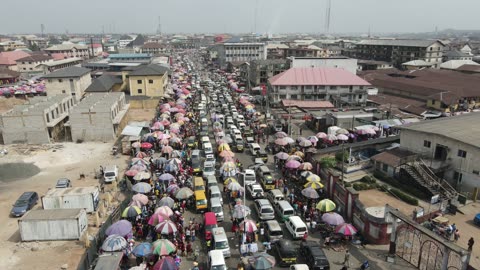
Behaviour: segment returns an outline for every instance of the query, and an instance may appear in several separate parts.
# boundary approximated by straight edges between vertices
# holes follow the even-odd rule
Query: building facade
[[[266,60],[255,60],[250,62],[249,66],[248,75],[252,86],[267,85],[269,78],[274,76],[286,70],[290,67],[286,59],[270,59]]]
[[[51,73],[43,76],[42,78],[47,79],[45,84],[47,93],[50,97],[52,95],[56,95],[67,94],[73,96],[77,103],[82,98],[84,94],[86,89],[90,86],[92,82],[90,74],[90,70],[82,67],[71,66],[73,67],[70,67],[58,70]]]
[[[237,43],[224,43],[216,48],[220,51],[218,56],[219,60],[219,64],[223,67],[228,63],[235,62],[247,62],[255,60],[265,60],[267,56],[267,52],[266,47],[264,43],[246,43],[241,42]]]
[[[353,74],[356,74],[357,68],[357,59],[355,59],[344,57],[337,57],[333,58],[327,57],[290,57],[290,67],[295,68],[338,68],[343,69]]]
[[[130,93],[131,97],[132,96],[159,97],[163,97],[168,81],[169,68],[163,66],[154,64],[149,65],[139,67],[128,74]]]
[[[86,59],[88,59],[90,54],[88,46],[75,44],[62,44],[58,45],[55,45],[45,49],[44,51],[45,51],[51,55],[54,54],[63,54],[65,58],[71,58],[76,57]]]
[[[31,74],[35,74],[42,73],[43,69],[39,65],[46,63],[48,63],[53,62],[53,58],[51,56],[40,54],[36,54],[21,58],[16,60],[18,69],[19,72],[24,73]]]
[[[146,54],[158,54],[166,51],[166,46],[162,44],[155,42],[148,42],[150,43],[145,43],[141,48],[141,53]]]

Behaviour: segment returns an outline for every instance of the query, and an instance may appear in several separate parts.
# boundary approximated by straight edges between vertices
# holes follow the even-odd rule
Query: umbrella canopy
[[[241,204],[236,204],[232,212],[232,216],[233,218],[237,218],[239,219],[243,218],[247,216],[251,213],[251,211],[249,207]]]
[[[266,270],[271,269],[274,267],[276,262],[275,257],[270,255],[266,253],[262,253],[255,255],[254,258],[253,266],[255,270]]]
[[[285,165],[286,168],[291,169],[296,169],[302,164],[298,161],[294,160],[289,160],[291,161],[287,161],[287,163]]]
[[[149,200],[147,196],[143,194],[137,193],[139,194],[135,194],[132,198],[132,201],[136,201],[142,203],[140,204],[145,205],[147,204]]]
[[[174,149],[170,146],[164,146],[162,150],[162,153],[166,153],[170,154],[173,150]]]
[[[309,170],[313,169],[313,165],[309,162],[304,162],[303,164],[302,162],[298,168],[301,170]]]
[[[142,213],[141,209],[137,206],[133,205],[126,207],[122,213],[122,217],[129,218],[135,217]]]
[[[126,239],[122,236],[114,234],[109,236],[104,240],[101,249],[107,252],[120,251],[127,247],[127,243]]]
[[[235,153],[230,150],[225,150],[223,151],[218,155],[224,158],[227,157],[234,157],[235,155]]]
[[[176,184],[170,184],[167,188],[167,192],[171,194],[173,194],[179,189],[180,189],[178,185]]]
[[[141,182],[142,183],[138,183],[132,186],[132,190],[138,193],[144,193],[142,194],[149,193],[151,191],[152,187],[151,188],[150,184]]]
[[[177,270],[178,268],[176,265],[175,261],[172,257],[168,256],[166,257],[165,257],[160,260],[154,265],[153,270]]]
[[[238,191],[242,190],[243,192],[243,187],[237,182],[230,182],[232,183],[228,184],[227,188],[232,191]]]
[[[158,205],[163,206],[167,206],[171,208],[173,207],[175,202],[174,201],[171,197],[163,197],[158,203]]]
[[[147,142],[143,142],[142,144],[141,142],[141,148],[146,149],[150,149],[154,146],[152,144]]]
[[[283,138],[288,136],[285,132],[281,131],[276,133],[275,132],[275,137],[278,138]]]
[[[327,136],[327,134],[323,132],[320,132],[315,135],[315,136],[320,139],[325,139]]]
[[[285,139],[286,137],[282,138],[279,138],[275,140],[275,144],[282,146],[286,146],[288,143]]]
[[[172,174],[168,173],[163,173],[165,174],[160,175],[159,180],[164,181],[170,181],[175,179],[175,178]]]
[[[168,220],[169,220],[169,218],[165,216],[158,214],[154,214],[149,218],[148,223],[148,224],[153,226],[163,221]]]
[[[146,180],[150,179],[151,175],[149,172],[143,171],[144,172],[140,172],[136,174],[133,178],[135,181],[139,181]]]
[[[349,131],[345,129],[341,129],[343,128],[339,129],[336,131],[336,135],[340,135],[340,134],[344,135],[349,134]]]
[[[308,140],[304,140],[302,141],[298,144],[302,147],[306,148],[312,146],[312,142]]]
[[[336,206],[334,202],[329,199],[323,199],[316,205],[316,209],[320,210],[322,212],[330,212],[334,210],[335,210]]]
[[[230,146],[226,143],[223,143],[218,146],[218,151],[221,152],[226,150],[230,150]],[[228,138],[227,136],[226,138]],[[225,138],[224,139],[225,141]]]
[[[256,222],[252,220],[248,219],[246,219],[240,223],[239,227],[241,231],[244,231],[252,233],[253,232],[257,231],[257,229]]]
[[[306,138],[313,143],[315,143],[319,141],[319,139],[315,136],[310,136]]]
[[[324,213],[321,218],[323,222],[324,222],[330,225],[336,226],[342,224],[346,223],[345,222],[343,217],[337,213],[333,212],[327,212],[329,213]]]
[[[291,160],[295,160],[301,162],[302,162],[302,157],[298,155],[291,155],[287,158],[287,162]]]
[[[225,185],[227,186],[234,182],[238,182],[236,178],[232,177],[229,177],[225,179],[224,184]]]
[[[318,175],[314,174],[312,174],[306,177],[307,182],[308,181],[313,182],[320,182],[321,180],[321,179]]]
[[[348,141],[349,137],[348,136],[343,134],[340,134],[336,136],[338,140],[343,141]]]
[[[288,143],[286,144],[294,144],[295,142],[296,141],[292,138],[290,137],[286,137],[282,139]]]
[[[301,191],[302,195],[303,195],[308,198],[312,199],[316,199],[320,197],[316,190],[310,187],[306,187],[308,188],[305,188]]]
[[[126,171],[125,174],[127,176],[132,177],[139,173],[139,171],[130,169],[131,170]]]
[[[193,192],[190,188],[186,187],[182,187],[184,188],[181,188],[176,192],[175,197],[180,200],[188,199],[189,197],[193,196],[194,193]]]
[[[116,235],[125,236],[132,232],[132,225],[129,221],[125,220],[121,220],[114,223],[110,226],[107,229],[105,233],[107,234],[105,235]]]
[[[313,173],[309,171],[302,171],[300,174],[301,176],[306,178],[307,177],[314,174],[315,173]]]
[[[279,152],[274,156],[277,157],[279,159],[284,160],[288,159],[289,156],[290,155],[284,152]]]
[[[172,234],[177,232],[177,228],[175,223],[169,220],[165,220],[165,221],[159,223],[155,228],[156,232],[162,234]]]
[[[221,167],[220,168],[221,171],[230,171],[236,169],[236,166],[234,162],[233,161],[231,162],[227,162],[223,163]]]
[[[320,189],[324,187],[324,185],[322,183],[318,182],[312,182],[308,181],[304,186],[306,188]]]
[[[133,254],[137,257],[145,257],[149,256],[153,254],[153,248],[152,244],[147,242],[143,242],[136,246],[135,247],[132,251]]]
[[[344,223],[344,224],[339,225],[335,228],[335,232],[341,234],[345,235],[346,236],[352,236],[356,234],[357,233],[357,229],[352,225],[348,223]]]
[[[175,251],[176,251],[176,247],[173,243],[166,239],[159,239],[152,243],[154,250],[153,249],[153,254],[159,255],[162,256],[166,256],[170,254]]]
[[[156,209],[154,213],[157,214],[159,214],[170,217],[171,216],[173,216],[173,212],[171,208],[167,206],[161,206],[157,208]]]

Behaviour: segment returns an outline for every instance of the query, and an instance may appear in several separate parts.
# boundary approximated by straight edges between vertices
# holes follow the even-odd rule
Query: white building
[[[317,68],[338,68],[343,69],[353,74],[356,74],[357,68],[357,59],[355,59],[344,57],[337,57],[333,58],[327,57],[291,57],[291,62],[290,67],[295,68],[302,68],[306,67]]]
[[[29,56],[21,58],[16,60],[18,71],[22,73],[27,73],[31,74],[36,73],[40,73],[43,71],[41,67],[39,65],[46,63],[53,62],[53,58],[50,56],[42,54],[34,54]]]
[[[223,66],[227,63],[232,62],[245,62],[255,60],[265,60],[267,57],[267,51],[266,47],[264,43],[246,43],[241,42],[237,43],[225,43],[219,46],[220,52],[219,50],[219,55],[220,65]]]
[[[63,68],[43,76],[42,78],[46,79],[46,90],[48,95],[68,94],[73,96],[77,102],[83,97],[85,91],[92,82],[90,74],[90,69],[85,68],[81,67],[73,66],[71,67]]]

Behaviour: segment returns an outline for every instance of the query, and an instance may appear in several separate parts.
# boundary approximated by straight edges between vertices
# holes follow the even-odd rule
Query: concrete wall
[[[103,141],[105,142],[113,140],[115,137],[111,115],[111,111],[105,112],[97,112],[93,113],[85,112],[75,112],[70,115],[71,129],[72,139],[74,143],[78,140],[87,141]]]
[[[25,61],[23,62],[17,61],[18,71],[24,73],[38,72],[42,72],[43,71],[42,67],[36,67],[42,63],[53,62],[53,59],[48,59],[50,60],[38,61],[33,62]]]
[[[81,77],[73,78],[58,78],[47,79],[46,84],[46,90],[48,95],[69,94],[75,96],[75,99],[78,103],[84,94],[86,89],[92,82],[90,74],[86,74]]]
[[[3,121],[3,139],[5,144],[27,143],[30,144],[41,144],[50,143],[50,140],[44,117],[41,113],[38,115],[26,115],[4,116],[2,117]]]
[[[131,96],[141,96],[156,97],[160,97],[164,95],[164,92],[168,76],[166,73],[162,76],[130,76],[129,78],[130,92]],[[153,79],[153,83],[148,82]],[[142,91],[139,94],[139,88]],[[139,84],[138,81],[142,81]]]
[[[157,99],[148,99],[144,100],[131,100],[129,101],[130,107],[130,109],[154,109],[158,106],[159,102],[159,100]]]

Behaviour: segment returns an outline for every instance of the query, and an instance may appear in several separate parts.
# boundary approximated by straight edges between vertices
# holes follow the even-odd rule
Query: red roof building
[[[279,103],[282,99],[296,100],[319,101],[330,101],[337,107],[345,105],[361,105],[366,103],[367,99],[367,89],[370,85],[367,81],[345,70],[337,68],[292,68],[288,70],[272,77],[268,80],[269,84],[269,91],[270,99],[275,103]]]
[[[16,60],[29,56],[30,56],[30,54],[24,51],[20,50],[16,51],[0,52],[0,67],[2,67],[17,71],[17,69],[16,64],[17,66]]]

